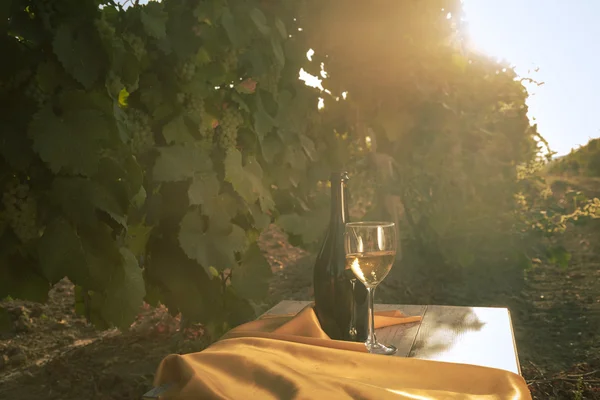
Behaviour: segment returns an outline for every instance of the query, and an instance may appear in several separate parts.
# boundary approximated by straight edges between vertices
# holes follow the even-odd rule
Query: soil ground
[[[161,359],[171,353],[185,353],[202,350],[207,344],[199,329],[180,332],[178,320],[169,316],[164,308],[155,309],[145,306],[128,333],[114,330],[98,332],[73,312],[73,286],[65,280],[53,287],[46,305],[15,300],[1,303],[11,314],[12,330],[0,337],[0,399],[21,400],[31,399],[60,400],[78,399],[123,400],[138,399],[151,388],[153,375]],[[567,269],[539,264],[529,272],[523,288],[497,293],[493,300],[456,288],[446,288],[442,295],[434,289],[438,283],[414,273],[404,273],[401,268],[395,269],[378,290],[377,301],[387,303],[478,305],[503,305],[511,310],[522,370],[535,399],[600,399],[600,239],[600,229],[593,224],[577,228],[569,234],[567,245],[573,256]],[[274,270],[269,301],[257,307],[265,309],[283,299],[307,300],[311,298],[312,270],[313,257],[306,252],[289,245],[284,234],[275,228],[270,228],[261,237],[261,245]],[[570,182],[590,192],[600,189],[599,181]]]

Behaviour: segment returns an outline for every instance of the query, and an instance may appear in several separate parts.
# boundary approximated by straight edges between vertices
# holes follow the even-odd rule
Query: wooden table
[[[485,366],[509,371],[520,375],[520,368],[509,309],[504,308],[463,307],[426,305],[391,305],[375,304],[375,310],[399,310],[410,316],[420,315],[423,320],[419,323],[403,324],[376,330],[378,340],[383,343],[392,344],[398,348],[396,356]],[[282,301],[262,315],[274,315],[295,314],[311,302],[305,301]]]
[[[421,322],[392,326],[376,330],[378,340],[387,344],[392,344],[399,349],[395,356],[477,365],[500,369],[520,374],[520,368],[509,310],[505,308],[490,308],[423,305],[390,305],[376,304],[374,310],[399,310],[410,316],[421,315]],[[282,301],[262,315],[284,315],[295,314],[312,302],[306,301]],[[167,386],[156,388],[145,394],[143,399],[158,399],[160,395],[166,391]]]

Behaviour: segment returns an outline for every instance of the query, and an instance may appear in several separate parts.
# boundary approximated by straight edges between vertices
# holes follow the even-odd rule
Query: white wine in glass
[[[345,266],[347,274],[352,272],[354,276],[364,284],[368,292],[368,310],[369,314],[368,335],[365,345],[370,353],[389,355],[396,353],[397,349],[393,346],[379,343],[376,338],[374,330],[374,292],[377,285],[383,281],[390,271],[396,258],[397,246],[395,224],[391,222],[354,222],[346,224],[345,239],[346,262]]]
[[[389,274],[395,258],[395,252],[391,251],[378,251],[380,252],[347,254],[346,259],[346,269],[348,269],[362,282],[366,285],[376,286]]]

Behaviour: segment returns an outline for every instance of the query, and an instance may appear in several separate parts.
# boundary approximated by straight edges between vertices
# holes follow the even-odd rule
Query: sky
[[[549,143],[551,148],[559,156],[569,153],[571,149],[587,143],[590,138],[600,137],[600,55],[600,0],[463,0],[463,8],[471,41],[479,50],[513,64],[518,74],[546,83],[540,87],[527,86],[530,93],[528,103],[530,116],[538,126],[538,130]],[[539,72],[533,71],[538,66]]]

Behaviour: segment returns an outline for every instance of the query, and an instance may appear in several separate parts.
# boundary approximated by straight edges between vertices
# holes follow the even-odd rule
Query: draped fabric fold
[[[332,348],[351,350],[359,352],[368,352],[362,343],[333,340],[322,330],[312,304],[310,304],[295,315],[266,316],[235,328],[226,334],[221,340],[238,337],[262,337],[308,344]],[[421,321],[421,316],[405,316],[398,309],[389,311],[379,311],[375,313],[375,329],[400,324]]]
[[[477,366],[368,354],[363,344],[332,340],[321,329],[313,309],[310,305],[295,316],[266,317],[242,325],[232,330],[220,340],[201,352],[183,355],[169,355],[160,363],[154,385],[173,384],[172,389],[161,398],[173,400],[204,399],[417,399],[505,399],[516,400],[531,399],[529,391],[522,377],[507,371]],[[376,314],[376,326],[380,327],[419,321],[420,317],[407,317],[398,312],[385,312]]]

